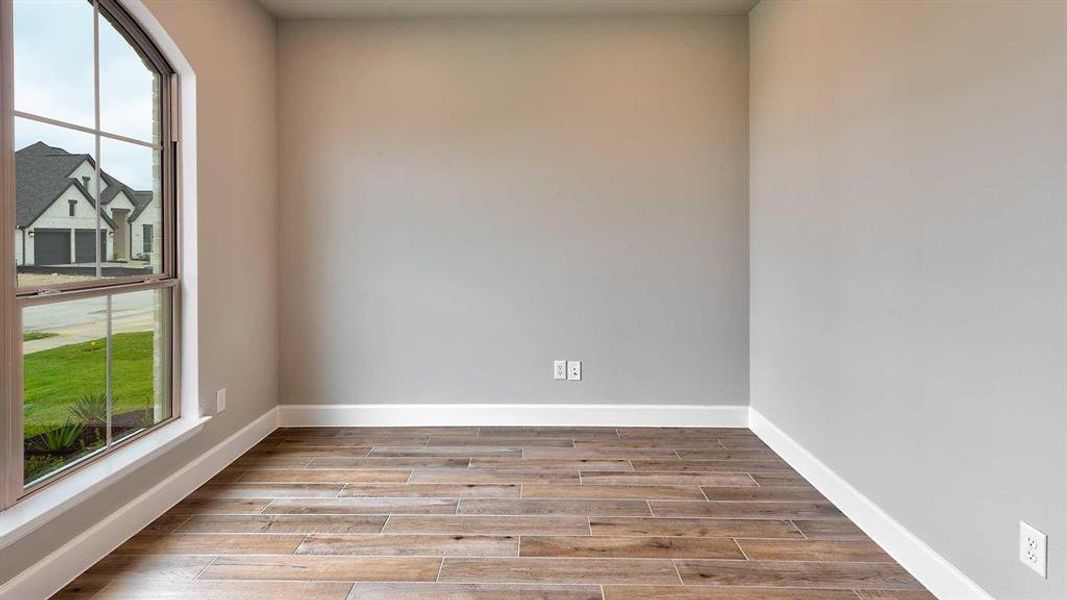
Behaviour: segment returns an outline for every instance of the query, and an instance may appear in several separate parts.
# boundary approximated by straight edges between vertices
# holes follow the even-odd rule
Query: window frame
[[[0,248],[0,421],[7,426],[0,426],[0,512],[92,463],[134,443],[181,418],[181,290],[180,279],[181,249],[179,215],[179,82],[177,73],[152,38],[116,0],[90,0],[93,8],[95,129],[14,110],[14,61],[13,0],[0,0]],[[95,297],[109,298],[114,295],[154,289],[169,295],[163,317],[169,343],[167,354],[171,415],[150,427],[112,443],[110,436],[104,449],[58,469],[54,474],[28,487],[23,483],[22,310],[27,307]],[[152,148],[160,154],[161,243],[157,247],[163,254],[159,273],[103,278],[101,266],[106,257],[98,255],[96,277],[92,280],[54,285],[18,286],[14,256],[15,231],[14,122],[15,116],[90,134],[96,137],[96,173],[103,171],[99,161],[100,140],[106,138]],[[147,59],[159,74],[159,146],[101,130],[99,103],[100,74],[99,27],[104,19]],[[97,214],[102,210],[96,202]]]

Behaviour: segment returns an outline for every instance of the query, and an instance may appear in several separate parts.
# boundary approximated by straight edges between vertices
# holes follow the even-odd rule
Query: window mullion
[[[101,124],[100,98],[99,35],[99,6],[97,1],[93,0],[93,50],[94,114],[95,172],[94,198],[95,212],[94,250],[96,257],[95,275],[98,280],[102,277],[102,262],[104,258],[101,254],[101,213],[102,209],[101,186],[101,138],[100,134]],[[109,311],[109,327],[110,325],[110,309]]]
[[[153,143],[138,139],[88,127],[23,111],[15,110],[13,113],[16,117],[55,126],[60,128],[73,130],[92,135],[99,133],[101,137],[154,149],[160,149],[160,144]]]
[[[102,278],[102,264],[105,258],[102,253],[106,253],[106,236],[102,236],[101,215],[103,210],[101,190],[102,186],[101,116],[100,53],[100,14],[98,0],[93,0],[93,52],[94,116],[95,172],[94,196],[95,214],[94,249],[96,257],[95,275],[98,280]],[[106,298],[106,333],[105,344],[106,348],[105,369],[105,452],[110,450],[113,442],[112,437],[113,398],[112,387],[112,320],[113,296],[109,294]],[[102,240],[105,245],[101,248]]]
[[[105,438],[105,449],[110,450],[113,441],[112,436],[113,397],[112,388],[112,367],[113,355],[112,336],[113,296],[109,294],[106,298],[107,311],[106,341],[105,377],[106,409]]]

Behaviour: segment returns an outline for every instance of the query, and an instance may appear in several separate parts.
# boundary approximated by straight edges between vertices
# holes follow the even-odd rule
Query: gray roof
[[[131,214],[128,219],[131,222],[136,220],[152,202],[154,195],[153,191],[141,190],[129,190],[128,195],[135,206],[135,210]]]
[[[81,182],[69,176],[86,160],[95,168],[95,163],[89,154],[74,154],[39,141],[15,152],[16,164],[16,227],[25,228],[31,225],[72,185],[76,187],[90,204],[95,206],[92,195]],[[107,205],[122,191],[136,207],[128,219],[133,221],[151,204],[153,192],[134,190],[105,172],[101,171],[101,180],[106,186],[101,192],[102,205]],[[114,228],[112,220],[102,210],[101,217]]]

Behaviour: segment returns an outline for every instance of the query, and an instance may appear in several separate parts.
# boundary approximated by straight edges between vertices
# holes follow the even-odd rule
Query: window
[[[1,429],[3,481],[0,509],[38,488],[176,418],[179,404],[175,387],[177,262],[174,111],[177,89],[173,70],[148,36],[115,0],[15,0],[2,3],[2,47],[4,90],[13,89],[13,98],[3,98],[4,117],[0,132],[4,162],[14,167],[1,176],[3,206],[2,315],[4,349],[14,359],[0,379],[13,382],[2,389]],[[138,246],[133,233],[144,236]],[[129,256],[139,246],[144,252]]]

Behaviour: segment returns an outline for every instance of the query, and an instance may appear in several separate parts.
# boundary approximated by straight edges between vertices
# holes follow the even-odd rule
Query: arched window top
[[[158,140],[163,119],[149,110],[162,93],[161,80],[170,76],[172,70],[162,54],[132,18],[113,1],[59,0],[14,0],[14,37],[15,111],[35,114],[82,127],[96,128],[96,109],[99,108],[99,128],[109,133],[144,141]]]

